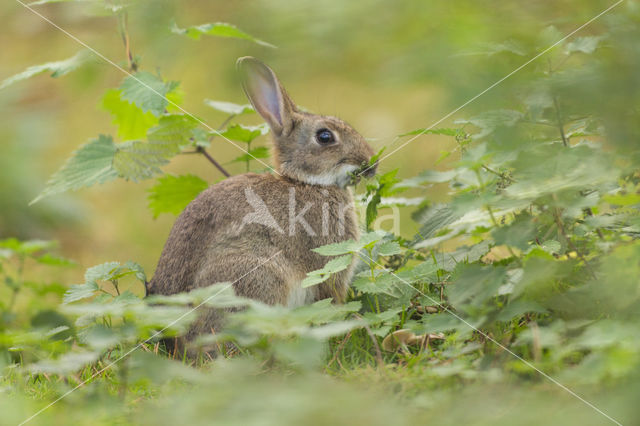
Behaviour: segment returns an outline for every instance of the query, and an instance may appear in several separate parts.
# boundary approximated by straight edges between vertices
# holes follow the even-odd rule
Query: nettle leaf
[[[601,41],[607,37],[605,36],[585,36],[583,37],[578,37],[574,39],[566,45],[565,49],[565,53],[570,54],[570,53],[579,52],[587,54],[593,53],[598,47]]]
[[[491,234],[497,246],[498,245],[505,245],[516,248],[522,251],[526,251],[529,247],[529,242],[535,238],[536,232],[536,228],[534,224],[533,219],[528,213],[522,213],[517,215],[514,221],[505,226],[494,228]]]
[[[348,254],[329,260],[322,269],[309,272],[306,278],[302,281],[301,286],[304,288],[316,285],[328,279],[333,274],[347,269],[352,262],[353,256]]]
[[[401,137],[415,135],[431,134],[436,135],[443,135],[455,137],[459,135],[464,133],[462,129],[444,128],[433,129],[425,128],[420,128],[398,135],[398,137]]]
[[[236,124],[229,127],[219,134],[228,139],[248,143],[252,142],[256,138],[262,135],[266,135],[269,131],[268,125],[264,124],[256,126],[247,126],[239,124]]]
[[[47,196],[70,190],[76,190],[80,188],[103,183],[115,179],[118,175],[117,171],[112,167],[112,162],[117,150],[116,146],[110,136],[100,135],[99,137],[82,146],[74,152],[72,157],[68,159],[61,169],[54,174],[49,180],[46,187],[30,204],[34,203]]]
[[[260,159],[269,157],[269,149],[266,147],[258,147],[250,150],[245,154],[242,155],[235,158],[231,161],[232,163],[239,162],[244,162],[249,161],[253,159]]]
[[[25,80],[41,73],[51,73],[51,77],[59,77],[67,74],[70,72],[75,70],[89,61],[92,57],[91,52],[87,50],[81,50],[72,57],[61,61],[51,62],[39,65],[31,66],[22,72],[6,79],[0,83],[0,90],[13,84],[20,81]]]
[[[52,255],[48,253],[43,255],[36,258],[36,261],[39,263],[51,266],[70,267],[78,265],[75,261],[61,257]]]
[[[371,246],[385,237],[385,231],[372,231],[361,236],[358,241],[351,240],[346,240],[342,242],[330,244],[313,249],[311,250],[324,256],[332,256],[341,255],[349,253],[356,253],[368,246]]]
[[[405,249],[400,246],[398,242],[394,241],[390,241],[382,244],[378,247],[378,256],[390,256],[402,253]]]
[[[177,215],[201,192],[208,187],[208,183],[202,179],[191,174],[177,176],[167,175],[158,179],[156,184],[149,190],[148,205],[156,219],[160,213],[169,213]]]
[[[118,89],[110,89],[105,94],[103,98],[102,105],[107,111],[113,115],[113,124],[118,126],[118,136],[125,140],[139,139],[144,138],[150,128],[158,124],[158,118],[150,111],[145,112],[134,104],[122,99],[122,91]]]
[[[471,124],[480,128],[480,131],[472,136],[473,139],[479,139],[488,136],[496,129],[500,127],[511,127],[518,123],[523,118],[524,114],[521,111],[501,109],[497,110],[488,111],[475,117],[468,119],[459,119],[454,122],[457,124]]]
[[[188,27],[183,29],[178,27],[175,21],[171,23],[170,28],[172,33],[181,35],[185,35],[195,40],[199,40],[202,35],[207,35],[219,37],[241,39],[246,40],[268,47],[275,48],[276,46],[256,38],[243,31],[231,24],[222,22],[208,23],[200,25]]]
[[[114,156],[113,167],[117,171],[119,176],[129,180],[137,181],[149,178],[162,173],[159,167],[168,163],[169,159],[179,153],[184,146],[189,145],[193,129],[197,126],[197,122],[190,116],[179,114],[161,116],[157,126],[148,131],[148,142],[136,141],[130,141],[117,145],[117,151]]]
[[[232,115],[241,115],[255,112],[254,108],[249,104],[244,104],[242,105],[229,102],[221,101],[217,101],[206,99],[204,101],[205,105],[213,108],[221,112]]]
[[[173,81],[165,82],[158,77],[148,72],[143,71],[126,77],[120,87],[121,93],[121,99],[134,104],[144,112],[150,111],[156,116],[162,115],[165,111],[168,105],[167,94],[177,88],[178,83]]]
[[[378,208],[382,202],[382,198],[404,190],[404,188],[395,188],[394,185],[401,181],[395,177],[399,169],[395,169],[376,177],[376,181],[374,183],[367,185],[367,193],[370,197],[367,204],[366,211],[366,227],[369,228],[378,215]]]

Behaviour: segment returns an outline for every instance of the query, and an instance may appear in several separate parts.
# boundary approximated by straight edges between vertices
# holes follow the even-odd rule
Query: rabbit
[[[155,274],[147,288],[148,294],[172,295],[221,282],[231,282],[236,295],[269,304],[296,307],[330,297],[337,303],[344,303],[353,269],[353,265],[317,286],[302,288],[300,283],[310,271],[321,269],[329,259],[312,251],[316,247],[360,237],[351,190],[352,172],[365,168],[373,156],[373,150],[361,135],[345,122],[335,117],[312,114],[298,109],[270,68],[254,57],[242,57],[237,63],[243,89],[254,108],[270,126],[273,142],[273,157],[276,174],[265,173],[261,174],[249,173],[233,176],[211,186],[196,197],[177,218],[160,257]],[[202,333],[217,333],[224,325],[224,313],[208,308],[192,326],[186,337],[187,342]],[[375,174],[377,163],[365,169],[364,175],[369,178]]]

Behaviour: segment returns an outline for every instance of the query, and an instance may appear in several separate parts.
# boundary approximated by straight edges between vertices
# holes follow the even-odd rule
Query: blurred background
[[[235,59],[252,54],[271,65],[298,104],[310,110],[342,117],[369,139],[376,150],[386,145],[389,153],[405,139],[395,136],[415,129],[427,127],[516,68],[555,40],[541,46],[541,34],[553,24],[563,36],[601,12],[609,3],[601,1],[534,1],[530,2],[375,0],[358,1],[264,0],[225,2],[138,1],[128,12],[132,54],[139,56],[140,68],[180,82],[184,108],[217,128],[226,116],[204,105],[204,99],[246,103],[235,72]],[[62,254],[77,260],[81,267],[68,272],[77,281],[86,267],[106,261],[136,259],[151,274],[175,217],[165,214],[154,220],[147,207],[147,190],[154,181],[133,184],[120,180],[76,192],[49,197],[31,206],[27,205],[44,187],[49,176],[56,171],[78,146],[102,133],[117,136],[109,114],[101,105],[104,91],[119,86],[124,76],[119,70],[100,60],[60,78],[41,75],[0,90],[0,237],[59,239]],[[32,65],[69,58],[83,47],[16,2],[4,1],[0,6],[3,28],[0,35],[0,81]],[[91,3],[83,1],[36,5],[37,11],[117,63],[127,64],[115,17]],[[451,138],[426,134],[383,161],[381,171],[399,168],[399,177],[410,177],[423,170],[446,167],[447,161],[435,165],[441,151],[453,148]],[[438,126],[446,127],[458,118],[509,105],[514,92],[547,60],[541,58]],[[219,20],[232,23],[249,33],[278,47],[273,49],[241,40],[202,36],[199,42],[170,32],[172,18],[180,28]],[[202,156],[177,156],[165,170],[171,173],[193,172],[213,183],[222,177]],[[209,152],[223,164],[238,156],[237,148],[218,138]],[[578,35],[600,34],[611,15],[602,17]],[[446,188],[436,187],[426,194],[433,200],[446,199]],[[637,9],[637,3],[626,1],[617,12]],[[230,172],[243,173],[243,164],[228,164]],[[408,234],[413,230],[408,220],[401,223],[401,231]],[[251,116],[246,121],[260,123],[259,117]]]

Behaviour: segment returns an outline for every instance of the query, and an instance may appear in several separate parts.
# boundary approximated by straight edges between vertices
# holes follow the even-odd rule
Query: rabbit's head
[[[265,120],[271,128],[274,141],[274,158],[277,170],[282,175],[310,184],[327,186],[332,185],[344,187],[353,181],[352,173],[361,170],[366,177],[375,175],[376,166],[366,167],[373,155],[373,151],[362,136],[345,122],[335,117],[318,115],[300,111],[290,98],[273,71],[266,65],[251,56],[238,59],[238,69],[241,75],[243,89],[254,108]]]

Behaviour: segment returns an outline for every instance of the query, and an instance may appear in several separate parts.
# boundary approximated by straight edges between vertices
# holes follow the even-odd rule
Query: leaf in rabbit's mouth
[[[373,175],[367,175],[366,173],[377,165],[378,158],[381,156],[386,147],[383,147],[374,155],[370,158],[368,162],[363,163],[360,167],[349,173],[350,181],[349,185],[356,185],[361,179],[364,175],[367,178],[373,177]]]

